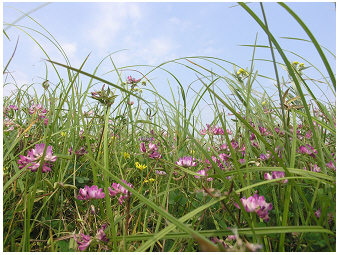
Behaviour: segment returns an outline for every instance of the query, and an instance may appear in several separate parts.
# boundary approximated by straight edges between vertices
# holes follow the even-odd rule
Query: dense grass
[[[208,57],[194,57],[173,60],[154,68],[140,80],[121,76],[121,68],[117,68],[112,60],[112,68],[119,78],[114,84],[96,75],[97,69],[92,73],[81,71],[84,64],[79,68],[55,62],[46,55],[46,63],[53,65],[60,81],[56,86],[50,86],[47,81],[41,84],[44,90],[43,95],[27,93],[29,88],[18,87],[14,94],[4,98],[3,169],[3,214],[4,251],[169,251],[239,251],[250,250],[273,251],[335,251],[336,216],[335,207],[336,107],[332,100],[322,101],[314,95],[309,82],[316,82],[303,74],[303,69],[318,67],[289,61],[278,43],[268,31],[268,26],[245,5],[239,4],[254,18],[268,35],[273,58],[273,78],[276,82],[277,97],[252,89],[258,78],[258,72],[254,70],[254,57],[257,46],[253,44],[254,52],[250,69],[222,70],[226,73],[216,73],[196,62],[213,64],[220,68],[220,59]],[[197,74],[202,85],[195,97],[189,100],[180,81],[165,68],[167,63],[178,63]],[[161,69],[176,78],[177,84],[169,84],[171,91],[178,86],[179,97],[172,93],[172,101],[157,92],[151,78],[154,71]],[[321,81],[335,93],[335,78],[321,47],[307,27],[285,4],[279,4],[294,17],[307,33],[320,55],[330,78]],[[216,119],[211,124],[202,123],[198,105],[203,103],[206,96],[210,96]],[[276,68],[280,66],[286,70],[290,83],[280,81]],[[150,91],[158,99],[151,103],[143,97],[142,89]],[[68,69],[68,78],[62,78],[56,67]],[[228,95],[218,86],[222,84],[229,87],[233,95]],[[87,86],[82,85],[81,77],[91,77]],[[277,64],[275,58],[280,55],[284,63]],[[9,65],[10,59],[4,68],[4,76]],[[96,84],[103,88],[95,92]],[[63,52],[56,41],[55,46]]]

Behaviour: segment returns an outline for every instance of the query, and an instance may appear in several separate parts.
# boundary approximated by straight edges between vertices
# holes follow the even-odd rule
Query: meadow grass
[[[129,67],[116,68],[110,53],[91,74],[82,70],[88,58],[84,60],[80,68],[72,67],[58,42],[45,29],[46,35],[63,54],[66,64],[54,62],[46,53],[46,65],[52,65],[60,80],[55,86],[49,86],[47,79],[42,83],[43,95],[28,93],[36,84],[25,87],[18,86],[13,94],[3,98],[4,125],[3,140],[3,217],[3,251],[173,251],[335,251],[336,227],[335,200],[336,110],[334,102],[320,100],[311,89],[310,82],[317,86],[317,82],[303,73],[306,68],[320,69],[306,60],[309,65],[289,61],[268,27],[263,9],[264,22],[245,4],[239,3],[259,24],[268,36],[270,46],[249,45],[254,51],[249,69],[238,68],[235,64],[233,70],[228,70],[221,64],[229,61],[211,57],[189,57],[169,61],[151,69],[141,80],[122,77],[121,71]],[[262,92],[254,89],[260,75],[254,68],[255,54],[258,47],[267,47],[272,53],[273,73],[277,96],[270,96],[264,87]],[[181,82],[166,67],[170,62],[185,66],[188,72],[195,72],[201,85],[193,98],[188,97]],[[335,77],[322,48],[307,27],[294,12],[284,4],[280,3],[297,21],[306,32],[319,53],[328,73],[329,81],[324,74],[323,86],[328,86],[335,96]],[[174,78],[178,84],[169,84],[172,97],[166,97],[158,92],[150,77],[157,70],[163,70]],[[98,76],[96,71],[107,57],[111,60],[112,70],[119,77],[115,83]],[[203,123],[200,106],[209,96],[215,114],[212,123]],[[289,82],[279,78],[277,69],[279,65],[286,70]],[[152,92],[156,100],[152,102],[145,99],[141,90]],[[220,74],[208,69],[202,63],[212,64],[224,71]],[[68,78],[64,80],[56,67],[68,70]],[[13,25],[34,39],[29,28]],[[283,63],[276,63],[274,51],[282,58]],[[89,77],[90,81],[85,87],[82,82],[81,77]],[[4,77],[10,75],[7,71],[11,59],[4,67]],[[220,84],[229,88],[232,94],[228,95]],[[101,90],[93,89],[100,84]]]

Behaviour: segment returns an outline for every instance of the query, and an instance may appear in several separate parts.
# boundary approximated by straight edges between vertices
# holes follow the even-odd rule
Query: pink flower
[[[274,173],[273,171],[271,176],[269,173],[265,173],[264,176],[265,179],[267,180],[271,180],[280,178],[284,178],[285,176],[285,172],[278,171],[274,171]],[[277,181],[280,183],[287,183],[288,181],[288,179],[284,179],[286,180]]]
[[[199,175],[195,176],[197,175],[193,176],[198,179],[205,178],[208,176],[207,172],[209,170],[204,169],[200,170],[196,173]],[[208,182],[212,181],[213,179],[214,178],[210,177],[206,179]]]
[[[87,235],[81,234],[81,241],[78,241],[77,237],[75,235],[74,238],[76,241],[78,245],[78,247],[80,251],[83,251],[90,245],[91,241],[91,236]]]
[[[132,78],[132,76],[128,76],[127,78],[128,82],[127,83],[129,84],[134,83],[138,83],[141,79],[136,80],[135,78]]]
[[[315,212],[315,216],[318,218],[320,218],[321,214],[321,207],[319,207],[319,209]]]
[[[33,172],[34,172],[40,167],[41,159],[42,156],[45,148],[45,144],[43,143],[41,144],[36,144],[34,149],[28,152],[27,156],[25,156],[19,155],[20,159],[18,161],[19,169],[23,169],[26,165],[31,164],[27,167]],[[52,146],[48,146],[46,149],[44,160],[45,161],[42,168],[42,173],[46,173],[47,171],[51,171],[51,168],[47,165],[50,165],[50,162],[55,162],[57,158],[57,156],[53,156]]]
[[[104,232],[107,227],[106,224],[103,224],[102,226],[97,233],[95,237],[96,239],[101,241],[108,242],[109,240],[106,236],[105,232]]]
[[[48,118],[45,118],[44,121],[44,125],[47,126],[48,124]]]
[[[331,161],[325,165],[332,170],[336,170],[336,168],[333,162]]]
[[[321,172],[321,168],[317,166],[317,164],[314,165],[314,167],[311,163],[311,171],[314,172]]]
[[[245,197],[240,199],[244,207],[247,212],[255,212],[261,218],[265,221],[268,222],[269,220],[268,211],[271,210],[272,210],[272,205],[270,202],[269,204],[265,202],[265,200],[264,196],[260,196],[257,194],[255,194],[246,199]],[[240,209],[240,206],[238,204],[234,203],[235,206],[239,209]]]
[[[112,189],[109,187],[108,186],[109,192],[109,196],[112,197],[117,195],[120,194],[120,196],[118,200],[119,204],[122,204],[124,200],[125,199],[127,198],[127,194],[131,195],[131,192],[127,192],[129,191],[121,185],[117,183],[113,183],[112,186],[113,189]],[[124,183],[130,187],[133,188],[133,185],[130,183],[128,183],[124,180],[120,180]]]
[[[145,153],[146,151],[145,143],[141,143],[140,146],[140,151]]]
[[[157,151],[155,151],[149,154],[149,158],[154,159],[158,158],[162,158],[162,155]]]
[[[102,190],[102,188],[98,189],[99,188],[95,185],[94,185],[90,187],[86,185],[84,189],[80,189],[79,194],[77,197],[78,200],[84,200],[97,199],[101,199],[105,197],[105,193]]]
[[[166,175],[166,172],[157,170],[154,172],[159,175]]]
[[[174,163],[176,164],[183,167],[187,168],[188,167],[196,166],[197,164],[198,163],[193,161],[194,159],[190,156],[187,157],[179,158],[180,159],[176,162]]]
[[[314,158],[316,157],[315,154],[317,154],[317,150],[312,147],[308,144],[305,146],[301,146],[299,147],[300,153],[305,154],[307,154]]]

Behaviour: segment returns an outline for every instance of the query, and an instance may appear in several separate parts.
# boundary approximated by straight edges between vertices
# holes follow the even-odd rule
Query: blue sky
[[[241,7],[233,7],[236,3],[208,2],[169,2],[99,3],[79,2],[67,3],[55,2],[47,5],[31,14],[32,18],[41,24],[51,35],[30,19],[26,17],[16,24],[27,28],[15,27],[5,28],[11,42],[3,35],[3,61],[5,65],[13,52],[17,38],[20,37],[16,53],[8,69],[15,78],[18,85],[37,83],[41,83],[46,75],[45,54],[33,40],[19,28],[26,30],[44,49],[53,61],[66,63],[61,54],[50,41],[28,28],[37,30],[49,37],[53,36],[66,52],[72,66],[79,67],[89,53],[91,54],[83,70],[92,73],[102,59],[112,52],[127,49],[113,55],[112,59],[117,67],[136,65],[147,65],[156,66],[166,61],[182,57],[199,56],[215,57],[229,61],[243,68],[250,68],[253,48],[239,46],[253,44],[258,33],[257,44],[268,45],[267,35],[246,11]],[[305,42],[282,39],[278,37],[293,37],[309,39],[307,35],[292,17],[278,4],[265,2],[264,6],[270,29],[279,42],[282,48],[296,53],[314,64],[326,77],[328,75],[314,46]],[[336,54],[336,15],[334,3],[326,2],[317,3],[313,2],[289,3],[288,6],[299,15],[312,32],[320,44]],[[43,4],[42,2],[4,2],[3,7],[3,22],[11,23],[21,16],[20,12],[7,6],[14,7],[26,13]],[[147,75],[159,92],[166,97],[170,98],[169,82],[174,90],[177,86],[175,80],[164,71],[157,71]],[[178,78],[185,88],[198,78],[196,73],[178,64],[171,64],[163,66]],[[106,59],[96,73],[103,78],[115,83],[118,77],[113,72],[103,76],[101,75],[113,69],[110,59]],[[255,69],[261,74],[275,79],[272,62],[255,61]],[[153,68],[150,67],[134,67],[124,71],[122,77],[130,75],[136,78],[141,78],[140,74],[130,69],[136,69],[145,74]],[[226,72],[209,62],[197,61],[205,67],[223,75],[230,77]],[[257,49],[254,59],[271,59],[270,51],[266,49]],[[58,80],[51,66],[48,65],[48,78],[52,84],[57,84]],[[304,72],[315,80],[323,77],[311,67]],[[252,3],[248,5],[262,19],[260,3]],[[261,84],[274,92],[273,82],[262,79]],[[206,108],[204,113],[206,122],[212,121],[211,109]],[[217,62],[230,72],[233,72],[233,65],[223,62]],[[329,53],[325,52],[334,71],[336,61]],[[288,58],[292,61],[306,62],[298,57],[288,53]],[[3,92],[7,96],[13,86],[6,86]],[[194,82],[193,88],[198,89],[203,86],[198,82]],[[284,71],[279,68],[280,76],[288,77]],[[148,100],[153,100],[153,95],[145,93]],[[332,91],[321,88],[329,96]],[[65,70],[59,69],[63,75],[67,79]],[[276,52],[277,61],[282,62]],[[37,90],[41,91],[40,86],[35,85]],[[184,59],[180,63],[189,64]],[[85,85],[87,78],[82,77]],[[99,90],[101,85],[94,87]],[[227,87],[225,93],[229,94]],[[8,82],[12,82],[9,77]]]

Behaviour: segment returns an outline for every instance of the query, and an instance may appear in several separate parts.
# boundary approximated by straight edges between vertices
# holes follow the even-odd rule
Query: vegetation
[[[289,61],[278,43],[268,31],[267,26],[247,5],[239,3],[267,33],[270,40],[268,50],[276,50],[285,63],[279,64],[272,58],[277,95],[271,97],[265,90],[261,92],[252,89],[258,78],[258,72],[254,70],[254,56],[250,68],[226,70],[221,74],[209,70],[196,62],[198,60],[221,67],[218,59],[210,57],[195,57],[173,60],[156,67],[139,79],[129,76],[125,79],[112,60],[112,69],[119,77],[115,84],[96,75],[97,68],[92,74],[81,71],[84,64],[79,68],[56,62],[47,57],[46,63],[54,66],[60,80],[54,87],[47,80],[41,84],[45,92],[41,95],[28,93],[28,88],[20,87],[10,96],[3,98],[3,169],[3,251],[10,251],[247,251],[335,251],[336,229],[335,199],[336,115],[335,102],[319,100],[309,85],[317,86],[318,82],[306,76],[303,70],[317,67]],[[179,97],[172,93],[173,103],[157,91],[151,79],[155,70],[166,70],[166,63],[181,63],[190,72],[196,72],[202,86],[190,104],[181,82],[169,85],[171,90],[178,86]],[[321,47],[303,22],[285,4],[280,3],[297,21],[307,33],[321,56],[329,77],[320,82],[336,93],[335,78]],[[215,114],[214,122],[207,124],[202,122],[198,106],[206,95],[210,96]],[[286,69],[288,82],[279,80],[276,66]],[[143,90],[152,92],[156,99],[153,103],[143,97]],[[56,67],[67,69],[69,76],[64,80]],[[228,96],[220,86],[221,82],[233,93]],[[83,87],[81,77],[90,77],[89,83]],[[9,60],[4,69],[4,77],[8,75]],[[93,89],[99,85],[102,90]]]

